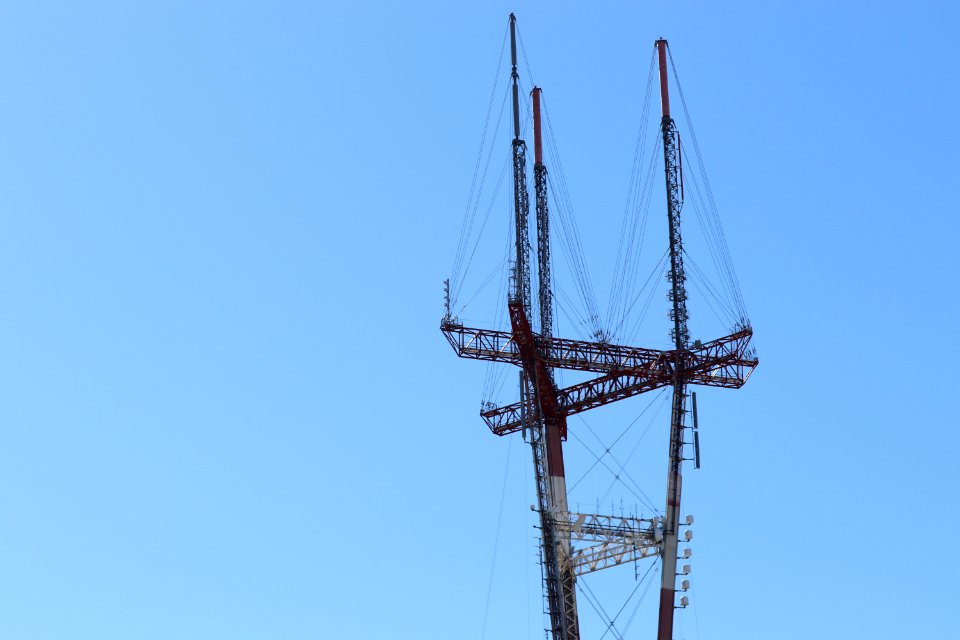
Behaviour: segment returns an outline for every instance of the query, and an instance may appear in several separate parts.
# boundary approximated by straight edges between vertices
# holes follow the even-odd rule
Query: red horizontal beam
[[[559,338],[544,339],[531,331],[536,355],[547,367],[603,373],[650,371],[662,366],[663,362],[677,360],[677,350],[660,350]],[[451,322],[441,324],[441,330],[459,357],[512,364],[523,367],[523,359],[512,332],[470,328]],[[747,327],[729,335],[684,351],[684,356],[697,361],[715,361],[719,358],[727,358],[734,353],[742,356],[752,335],[752,329]]]
[[[640,374],[624,373],[609,374],[557,391],[557,404],[565,417],[601,406],[655,389],[670,385],[675,381],[671,365],[651,374]],[[682,375],[688,383],[715,387],[738,388],[743,385],[758,363],[756,359],[724,363],[720,361],[696,362],[684,369]],[[494,407],[481,412],[481,416],[492,431],[499,436],[521,430],[523,406],[519,402],[501,407]],[[527,407],[527,411],[534,411],[533,405]]]
[[[534,381],[537,398],[529,398],[527,408],[518,403],[483,410],[481,416],[495,434],[503,435],[521,430],[524,410],[531,416],[542,410],[544,419],[557,420],[564,427],[568,416],[674,383],[674,371],[678,367],[687,383],[728,388],[740,388],[746,381],[759,361],[748,351],[753,329],[745,327],[727,336],[683,350],[658,350],[559,338],[544,339],[533,332],[521,305],[510,304],[512,332],[468,328],[453,322],[441,323],[441,330],[460,357],[513,364],[524,367]],[[550,367],[604,373],[595,379],[557,390],[549,371]]]

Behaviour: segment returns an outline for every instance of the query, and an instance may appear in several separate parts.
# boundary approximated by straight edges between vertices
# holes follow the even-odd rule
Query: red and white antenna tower
[[[515,16],[510,14],[510,26],[513,126],[512,150],[514,185],[515,259],[507,304],[512,330],[502,331],[466,327],[451,315],[449,290],[441,330],[459,357],[516,365],[520,371],[520,401],[483,410],[480,415],[496,436],[523,432],[532,448],[540,522],[544,580],[553,640],[577,640],[580,636],[577,608],[576,577],[643,558],[659,557],[662,567],[657,640],[672,640],[675,609],[684,437],[688,385],[740,388],[759,362],[750,346],[752,328],[745,322],[730,334],[705,343],[689,343],[681,221],[682,191],[677,129],[670,112],[667,70],[667,41],[656,40],[662,107],[661,132],[663,145],[669,237],[669,273],[673,349],[661,350],[553,337],[547,168],[543,162],[539,87],[533,89],[535,211],[538,269],[539,333],[532,329],[529,223],[529,201],[526,183],[526,142],[521,138]],[[563,456],[568,416],[664,387],[673,387],[669,443],[666,506],[662,520],[573,512],[568,508]],[[596,373],[592,380],[561,388],[556,385],[553,371],[557,368]]]

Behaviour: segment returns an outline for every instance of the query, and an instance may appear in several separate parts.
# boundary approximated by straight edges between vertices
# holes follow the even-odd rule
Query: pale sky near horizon
[[[755,332],[761,365],[744,389],[700,391],[704,465],[684,474],[684,511],[696,514],[691,607],[677,613],[676,639],[959,638],[956,479],[957,291],[958,8],[951,2],[503,3],[156,2],[7,0],[0,13],[0,638],[27,640],[426,638],[543,638],[529,449],[518,439],[495,438],[477,416],[488,369],[455,357],[439,331],[443,281],[451,271],[509,13],[515,10],[526,56],[521,81],[542,86],[599,307],[606,311],[653,40],[668,38]],[[662,503],[668,414],[652,394],[572,420],[567,452],[572,501],[583,511],[631,511]],[[656,584],[639,604],[648,563],[588,575],[581,600],[585,638],[597,639],[639,583],[617,625],[629,639],[654,637]],[[497,273],[510,222],[507,176],[462,289],[463,319],[484,327],[498,322]],[[635,339],[643,346],[666,346],[668,302],[658,292]],[[561,333],[587,338],[576,324],[577,293],[557,248],[558,280],[569,309],[557,313]],[[655,262],[665,247],[661,182],[655,182],[645,254]],[[491,190],[509,150],[505,118],[497,135],[487,188]],[[618,480],[593,456],[609,446],[631,481]],[[494,95],[494,118],[509,71],[503,66]],[[512,370],[498,398],[516,395]]]

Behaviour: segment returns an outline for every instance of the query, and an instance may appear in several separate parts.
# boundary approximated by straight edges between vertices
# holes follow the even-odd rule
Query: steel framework
[[[520,136],[520,122],[515,17],[510,15],[514,139],[512,143],[516,253],[508,299],[511,332],[465,327],[450,314],[449,290],[441,330],[458,357],[516,365],[520,370],[520,401],[503,406],[485,406],[480,415],[495,435],[523,432],[532,449],[540,520],[544,584],[553,640],[576,640],[580,637],[576,597],[576,576],[657,555],[662,561],[658,640],[671,640],[676,596],[676,571],[687,389],[690,384],[730,388],[741,388],[759,362],[750,344],[753,329],[746,323],[734,327],[730,334],[706,343],[689,344],[681,226],[682,182],[676,126],[670,114],[665,39],[655,42],[659,61],[662,114],[661,126],[666,184],[670,266],[669,272],[673,349],[661,350],[553,337],[547,172],[542,156],[539,87],[532,90],[535,149],[534,173],[537,235],[539,332],[531,326],[531,277],[525,142]],[[673,388],[665,516],[660,520],[571,513],[567,505],[562,443],[566,438],[568,416],[669,385]],[[593,379],[563,388],[556,387],[553,370],[557,368],[600,374]]]

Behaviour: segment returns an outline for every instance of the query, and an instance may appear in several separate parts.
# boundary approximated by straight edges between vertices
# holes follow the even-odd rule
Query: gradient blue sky
[[[534,78],[544,85],[588,259],[602,273],[623,208],[651,43],[661,35],[671,41],[756,332],[762,365],[745,389],[703,396],[705,468],[686,477],[686,508],[697,515],[693,608],[679,614],[676,638],[958,638],[956,454],[958,211],[956,206],[959,11],[949,2],[505,3],[141,2],[6,2],[0,7],[0,637],[13,639],[540,638],[542,626],[527,448],[490,435],[476,415],[485,369],[454,357],[438,331],[442,280],[449,275],[507,15],[516,10]],[[649,494],[660,500],[667,426],[664,415],[647,434]],[[607,443],[647,404],[639,399],[588,420]],[[631,569],[594,583],[615,609],[634,584]],[[626,637],[652,637],[655,620],[644,607]],[[501,248],[508,212],[498,208],[489,246]],[[569,467],[582,470],[593,459],[571,438]],[[666,301],[662,306],[648,340],[664,341]],[[585,637],[601,636],[587,613]],[[495,315],[479,307],[477,323]]]

